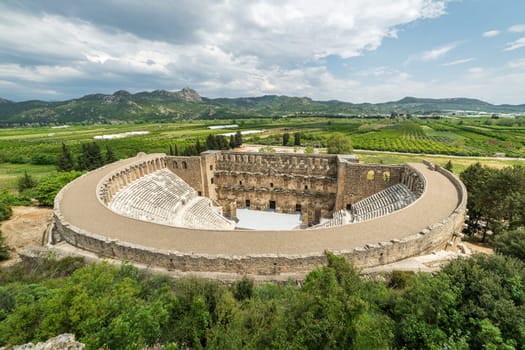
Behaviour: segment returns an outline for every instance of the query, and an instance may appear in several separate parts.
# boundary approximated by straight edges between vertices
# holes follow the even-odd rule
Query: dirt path
[[[42,241],[43,235],[47,227],[52,220],[52,216],[53,210],[49,208],[14,206],[11,219],[1,222],[0,230],[5,239],[5,244],[11,248],[11,259],[0,263],[0,266],[10,265],[18,260],[18,256],[17,252],[22,248],[28,245],[34,245],[38,246],[42,245]]]
[[[464,245],[472,251],[472,253],[482,253],[490,255],[494,254],[494,252],[493,248],[489,247],[490,246],[484,245],[479,243],[463,242]]]

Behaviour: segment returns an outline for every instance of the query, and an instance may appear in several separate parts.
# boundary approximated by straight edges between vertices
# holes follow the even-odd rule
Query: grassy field
[[[25,171],[33,176],[37,180],[44,176],[51,174],[56,171],[56,167],[53,165],[44,165],[22,164],[0,163],[0,193],[6,192],[13,193],[17,192],[17,179],[22,176],[23,176]]]

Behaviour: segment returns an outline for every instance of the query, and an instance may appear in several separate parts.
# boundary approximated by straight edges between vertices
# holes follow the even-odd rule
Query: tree
[[[24,171],[24,175],[17,180],[18,189],[19,193],[21,193],[25,190],[34,188],[37,184],[33,177],[26,172],[28,171]]]
[[[233,295],[238,301],[242,301],[246,299],[248,299],[252,297],[254,293],[254,281],[245,276],[240,280],[234,283],[233,288]]]
[[[294,134],[294,145],[296,146],[300,146],[301,144],[301,133],[297,132],[295,133]]]
[[[170,156],[174,156],[175,155],[173,149],[172,145],[169,145],[169,154]]]
[[[287,146],[289,141],[289,138],[290,136],[288,132],[286,132],[283,134],[282,141],[283,146]]]
[[[235,138],[233,134],[231,136],[230,134],[229,143],[229,147],[232,149],[236,147]]]
[[[445,164],[444,168],[449,171],[452,172],[453,168],[453,164],[452,164],[451,160],[447,160],[449,161]]]
[[[91,170],[95,169],[103,165],[103,158],[101,152],[100,147],[97,142],[93,142],[89,144],[88,145],[88,155],[90,166],[88,169]]]
[[[206,151],[206,146],[201,144],[199,139],[198,138],[195,144],[195,146],[197,153],[198,154],[199,154],[205,151]]]
[[[229,148],[229,143],[226,137],[222,135],[217,135],[216,138],[216,143],[219,150],[228,150]]]
[[[497,253],[517,258],[525,262],[525,229],[521,228],[516,230],[503,232],[495,236],[493,243],[494,248]]]
[[[62,151],[60,156],[58,160],[57,169],[60,171],[65,171],[65,172],[73,170],[75,165],[73,159],[72,155],[70,151],[64,142],[62,142]]]
[[[238,130],[235,134],[235,143],[236,147],[238,147],[242,145],[243,141],[242,137],[242,133],[239,131]]]
[[[447,281],[455,295],[458,304],[453,308],[459,313],[456,317],[456,323],[449,328],[449,333],[458,330],[468,337],[469,349],[514,349],[507,345],[513,343],[515,349],[523,349],[525,345],[525,339],[523,335],[525,295],[523,287],[523,283],[525,276],[525,266],[523,262],[516,259],[497,254],[490,256],[483,254],[477,254],[468,259],[456,259],[444,267],[437,277]],[[484,346],[489,341],[503,346]],[[444,316],[443,312],[438,309],[440,317]],[[449,316],[450,320],[454,319]]]
[[[218,147],[215,136],[213,134],[209,134],[206,139],[206,145],[207,149],[214,150],[216,150]]]
[[[101,152],[100,147],[96,142],[93,142],[88,144],[82,144],[82,150],[81,154],[78,159],[77,170],[93,170],[103,165],[104,164],[103,159]]]
[[[490,196],[488,192],[489,181],[493,177],[494,173],[493,169],[484,167],[478,162],[466,168],[459,176],[465,185],[468,192],[467,208],[469,211],[469,230],[471,234],[476,231],[481,219],[487,217],[488,213],[488,206],[492,205],[492,196]],[[486,239],[486,228],[485,226],[483,241]]]
[[[110,145],[106,144],[106,152],[105,163],[112,163],[118,160],[119,159],[115,156],[113,151]]]
[[[353,150],[351,139],[349,136],[344,135],[340,133],[336,133],[327,141],[327,152],[330,154],[350,154]]]
[[[496,233],[502,230],[506,227],[513,228],[521,226],[525,223],[525,168],[520,166],[508,167],[497,169],[481,166],[481,164],[477,163],[470,166],[461,173],[460,177],[466,187],[469,194],[468,198],[467,207],[469,211],[469,230],[471,233],[477,230],[483,220],[486,224],[483,228],[483,236],[482,240],[486,242],[486,233],[489,228]]]

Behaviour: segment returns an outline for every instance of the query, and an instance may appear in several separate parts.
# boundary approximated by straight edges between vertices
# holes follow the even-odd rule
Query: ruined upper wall
[[[252,153],[227,151],[220,154],[217,161],[217,170],[246,172],[259,173],[266,173],[270,168],[274,173],[285,174],[310,175],[335,177],[337,173],[337,156],[333,155],[284,154],[282,153]]]

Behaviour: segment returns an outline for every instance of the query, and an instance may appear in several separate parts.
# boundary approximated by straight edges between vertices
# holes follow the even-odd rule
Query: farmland
[[[93,142],[95,136],[147,130],[147,134],[115,139],[97,140],[102,150],[107,146],[111,147],[117,158],[127,158],[139,152],[152,153],[156,152],[167,153],[171,145],[181,150],[198,140],[203,141],[209,133],[218,134],[239,130],[265,130],[259,134],[245,135],[244,142],[275,146],[282,145],[283,133],[301,134],[301,145],[322,148],[333,133],[337,132],[351,136],[353,145],[364,162],[398,163],[421,160],[424,156],[402,153],[416,153],[436,156],[436,163],[445,163],[452,156],[489,157],[502,153],[510,157],[525,157],[525,129],[524,118],[493,119],[489,118],[454,118],[432,119],[402,118],[318,118],[269,118],[213,121],[205,120],[180,121],[172,123],[128,123],[89,125],[70,125],[64,128],[42,127],[0,129],[0,177],[2,184],[0,191],[12,190],[16,183],[15,179],[26,170],[37,177],[53,172],[63,143],[69,147],[74,156],[79,155],[82,144]],[[451,159],[457,165],[456,172],[479,160],[474,158]],[[237,129],[209,130],[208,126],[221,124],[239,124]],[[490,160],[494,166],[511,165],[510,161]],[[394,151],[402,154],[386,153]]]

